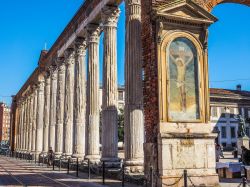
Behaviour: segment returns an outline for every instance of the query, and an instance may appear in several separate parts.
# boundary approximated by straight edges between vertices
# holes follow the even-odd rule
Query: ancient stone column
[[[18,118],[17,133],[17,151],[19,152],[21,148],[20,145],[20,139],[21,133],[20,135],[21,125],[21,105],[22,107],[20,100],[18,102]]]
[[[45,83],[44,100],[45,98],[44,104],[44,108],[43,125],[43,155],[47,155],[49,145],[48,141],[49,139],[49,135],[50,117],[50,99],[51,95],[50,94],[51,80],[49,72],[46,72],[45,79]]]
[[[22,148],[23,152],[26,152],[27,151],[26,144],[27,137],[26,139],[27,124],[27,98],[24,99],[23,114],[23,135],[22,133],[23,139],[22,137],[23,141],[22,144],[23,150]]]
[[[29,122],[28,115],[28,108],[29,102],[28,101],[28,97],[26,94],[25,109],[25,129],[24,127],[25,131],[25,152],[29,151],[28,150],[28,126]]]
[[[126,0],[126,48],[125,71],[125,91],[126,95],[125,100],[125,161],[126,167],[129,171],[134,172],[140,172],[143,167],[144,154],[143,152],[144,134],[143,101],[142,78],[142,57],[141,34],[141,0]]]
[[[24,118],[24,102],[22,98],[21,101],[22,99],[21,103],[21,107],[20,120],[20,152],[22,152],[24,148],[23,146],[23,142],[24,140],[23,139],[24,135],[23,137],[24,124],[24,120],[23,122]]]
[[[99,48],[100,30],[98,26],[96,25],[89,25],[87,29],[88,55],[88,79],[87,83],[88,111],[88,135],[87,139],[88,143],[87,148],[87,153],[85,158],[90,160],[92,162],[98,162],[100,159],[99,142],[100,137],[99,128],[100,124],[99,113]]]
[[[29,119],[30,121],[29,116],[29,103],[30,105],[29,101],[29,97],[27,94],[26,101],[26,127],[25,140],[26,138],[25,142],[25,146],[26,152],[30,151],[28,150],[29,144]]]
[[[33,90],[33,109],[32,116],[33,114],[32,129],[32,153],[35,154],[36,150],[36,126],[37,126],[36,124],[37,120],[36,122],[37,116],[37,87],[35,84],[33,87],[34,92]]]
[[[36,156],[38,159],[38,155],[42,152],[43,146],[43,127],[44,121],[43,123],[44,111],[44,78],[39,77],[41,78],[40,79],[38,83],[37,101],[37,116],[36,120],[37,124],[36,133]]]
[[[33,95],[31,92],[29,99],[29,115],[28,113],[29,117],[29,136],[28,140],[29,138],[28,144],[28,148],[29,154],[32,150],[32,132],[33,116],[32,114],[33,110]]]
[[[115,7],[105,7],[102,12],[102,20],[104,35],[104,50],[103,71],[103,75],[102,108],[102,160],[115,162],[119,161],[118,156],[118,112],[117,108],[118,102],[117,66],[117,24],[120,13],[119,8]]]
[[[65,58],[66,72],[65,83],[65,87],[64,116],[64,139],[63,137],[64,142],[64,146],[63,155],[66,157],[72,156],[73,148],[73,114],[74,94],[74,77],[75,57],[75,53],[74,49],[70,48],[65,51]]]
[[[75,48],[76,52],[75,57],[75,82],[74,111],[74,134],[73,151],[73,155],[71,155],[75,158],[83,159],[85,155],[85,150],[86,118],[86,41],[82,38],[78,38],[75,43]]]
[[[58,63],[58,73],[57,92],[57,98],[56,113],[56,117],[55,136],[55,142],[56,140],[55,147],[55,155],[56,157],[60,157],[62,155],[63,147],[63,132],[64,106],[65,88],[65,67],[64,58],[59,58],[57,59]]]
[[[51,147],[54,152],[55,149],[55,133],[56,119],[56,115],[57,97],[57,83],[58,73],[57,66],[55,65],[53,65],[50,70],[51,78],[51,92],[50,109],[50,118],[49,135],[49,147]]]

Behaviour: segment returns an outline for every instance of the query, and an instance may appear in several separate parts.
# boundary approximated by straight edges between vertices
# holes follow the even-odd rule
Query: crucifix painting
[[[172,42],[167,50],[168,60],[169,82],[169,88],[168,86],[169,92],[169,119],[175,121],[191,121],[200,119],[199,102],[199,96],[198,69],[197,52],[195,47],[193,43],[189,40],[185,38],[177,38]]]

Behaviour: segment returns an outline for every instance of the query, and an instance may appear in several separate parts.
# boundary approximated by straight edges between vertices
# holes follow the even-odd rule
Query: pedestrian
[[[216,150],[215,148],[216,158],[216,162],[219,162],[220,157],[224,158],[224,156],[220,145],[218,144],[216,144]]]
[[[243,165],[245,165],[249,166],[250,164],[250,150],[248,150],[245,146],[241,146],[242,151],[241,158]]]
[[[52,162],[54,158],[54,153],[51,146],[50,148],[49,146],[48,157],[48,165],[51,166],[52,164]]]

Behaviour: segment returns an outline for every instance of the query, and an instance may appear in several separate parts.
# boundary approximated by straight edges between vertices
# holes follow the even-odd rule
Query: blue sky
[[[17,93],[18,91],[25,82],[37,65],[40,52],[47,42],[47,48],[50,48],[54,42],[81,5],[83,0],[50,0],[10,0],[1,2],[0,11],[0,99],[10,103],[10,98],[3,96],[9,96]],[[225,80],[246,79],[250,79],[250,37],[249,33],[250,27],[250,21],[245,18],[250,18],[250,8],[242,5],[232,4],[224,4],[216,6],[212,13],[220,20],[210,28],[209,47],[209,60],[210,78],[212,87],[229,88],[233,89],[236,84],[242,84],[244,89],[250,90],[250,80],[234,81],[225,82]],[[118,70],[119,84],[124,84],[124,67],[125,19],[124,4],[121,7],[122,12],[118,26]],[[100,45],[100,69],[102,69],[102,45]],[[212,82],[214,81],[224,81],[222,82]],[[102,36],[100,44],[103,38]]]

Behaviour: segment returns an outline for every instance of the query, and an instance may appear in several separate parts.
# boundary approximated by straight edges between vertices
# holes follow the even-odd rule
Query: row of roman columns
[[[44,71],[36,84],[32,85],[30,90],[18,101],[17,109],[18,113],[17,122],[16,150],[22,152],[30,152],[36,155],[47,154],[49,148],[51,147],[54,152],[56,157],[70,157],[84,159],[89,159],[94,162],[102,160],[115,162],[119,160],[118,157],[117,101],[118,103],[117,62],[117,24],[119,17],[120,11],[118,7],[107,6],[103,9],[101,14],[102,22],[100,25],[90,24],[86,27],[86,38],[76,38],[73,46],[65,51],[63,57],[59,57]],[[139,0],[128,0],[126,3],[126,41],[125,93],[126,97],[125,102],[125,161],[128,167],[139,166],[143,166],[143,150],[144,134],[143,125],[142,86],[141,37],[141,5]],[[102,153],[100,154],[99,144],[100,138],[99,130],[100,126],[99,95],[99,43],[101,31],[105,32],[104,33],[103,87],[102,104]]]

